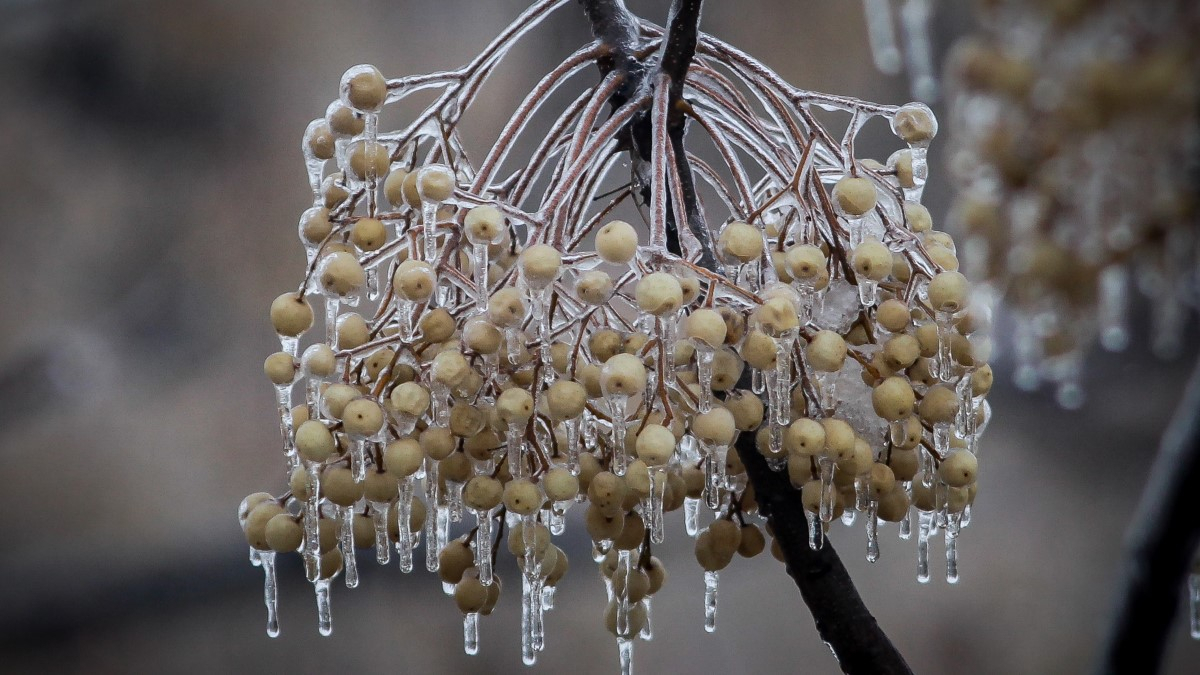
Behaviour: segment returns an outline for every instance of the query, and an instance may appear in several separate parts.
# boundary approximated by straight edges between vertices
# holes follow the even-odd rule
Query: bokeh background
[[[265,314],[271,298],[297,284],[304,262],[294,223],[309,199],[298,141],[308,121],[324,112],[346,67],[366,61],[390,76],[448,68],[465,62],[524,6],[524,0],[189,0],[6,0],[0,5],[0,540],[0,668],[6,672],[153,673],[240,672],[520,673],[517,592],[512,587],[495,615],[482,621],[482,655],[462,654],[460,615],[424,570],[405,576],[364,557],[362,585],[353,592],[334,584],[334,636],[318,637],[313,596],[296,559],[280,563],[283,636],[266,638],[260,571],[250,566],[234,510],[245,493],[285,489],[272,390],[261,374],[261,358],[278,347]],[[881,562],[867,564],[861,527],[832,534],[869,606],[918,673],[1086,673],[1101,640],[1128,523],[1157,442],[1196,353],[1161,363],[1137,345],[1124,355],[1092,354],[1087,365],[1089,403],[1080,413],[1058,410],[1048,394],[1019,394],[1010,386],[1011,363],[999,353],[993,422],[984,441],[983,482],[972,524],[960,540],[962,581],[950,588],[938,574],[926,587],[915,582],[915,546],[885,531]],[[672,578],[654,603],[655,641],[636,646],[638,672],[837,673],[792,583],[771,557],[736,561],[722,577],[718,631],[707,636],[702,629],[702,579],[676,513],[664,554]],[[713,0],[705,10],[704,29],[751,51],[799,86],[888,102],[908,101],[906,81],[877,75],[868,56],[861,5],[855,1]],[[546,649],[533,672],[617,672],[617,648],[602,627],[603,588],[578,531],[563,544],[575,564],[549,617]],[[569,5],[520,47],[476,109],[468,140],[488,143],[530,82],[589,37],[580,12]],[[1170,646],[1168,673],[1198,672],[1200,644],[1188,640],[1182,614]],[[965,10],[944,2],[933,33],[940,52],[968,25]],[[950,193],[942,151],[935,149],[928,201],[936,217],[945,213]],[[629,3],[651,19],[664,20],[667,0]]]

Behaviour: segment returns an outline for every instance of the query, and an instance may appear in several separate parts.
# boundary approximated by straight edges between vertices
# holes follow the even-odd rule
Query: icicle
[[[324,130],[327,121],[323,117],[314,120],[307,126],[302,142],[302,148],[307,172],[314,198],[314,204],[320,205],[322,176],[326,161],[316,157],[311,143],[313,136],[320,130]]]
[[[651,596],[648,596],[641,601],[645,611],[645,622],[639,636],[642,639],[648,641],[653,638]]]
[[[932,455],[926,447],[923,445],[918,447],[920,465],[919,470],[922,486],[926,488],[932,488],[934,483],[934,478],[935,472]]]
[[[476,509],[474,513],[476,518],[477,529],[473,543],[474,544],[475,562],[478,572],[480,582],[485,586],[490,586],[493,580],[492,555],[492,546],[494,518],[497,509],[483,510]]]
[[[518,363],[520,356],[520,350],[522,346],[522,333],[518,328],[509,326],[505,330],[505,337],[506,357],[509,363],[515,365]]]
[[[354,512],[352,507],[338,507],[338,514],[341,520],[339,534],[339,545],[342,551],[345,575],[345,582],[348,589],[357,587],[359,580],[355,555],[354,532],[353,528]]]
[[[424,259],[433,266],[436,274],[436,261],[438,257],[438,247],[436,234],[437,218],[437,213],[440,203],[429,200],[422,200],[422,226]]]
[[[814,379],[817,386],[819,399],[818,402],[821,409],[827,416],[832,415],[837,408],[836,387],[836,383],[838,376],[837,372],[814,371]]]
[[[1193,639],[1200,639],[1200,571],[1193,571],[1189,577],[1189,598],[1190,620],[1190,634]]]
[[[879,558],[878,523],[878,502],[872,500],[868,506],[866,518],[867,544],[867,553],[866,557],[868,562],[875,563]]]
[[[752,392],[761,396],[766,390],[764,372],[760,369],[756,368],[752,368],[751,371],[752,378],[751,385]]]
[[[425,490],[427,510],[426,514],[425,535],[426,569],[430,572],[437,572],[439,568],[439,553],[444,546],[439,546],[438,535],[438,512],[440,508],[439,504],[438,473],[438,462],[426,457],[425,464]]]
[[[332,623],[330,603],[330,591],[331,579],[319,579],[314,582],[316,599],[318,611],[318,623],[319,631],[322,636],[328,636],[332,634]]]
[[[549,529],[552,534],[557,536],[563,534],[565,530],[565,515],[574,501],[572,500],[563,500],[553,502],[549,513]]]
[[[628,463],[628,455],[625,443],[627,429],[626,424],[626,414],[628,397],[620,394],[612,394],[606,397],[610,406],[611,426],[611,443],[613,456],[612,471],[619,476],[624,476]]]
[[[610,588],[615,596],[616,612],[616,631],[618,635],[624,635],[629,633],[629,619],[631,611],[631,607],[628,596],[630,571],[631,567],[630,562],[631,558],[629,550],[621,550],[618,554],[618,560],[613,575],[613,579],[623,578],[627,581],[618,593],[615,582]]]
[[[1101,272],[1099,278],[1099,290],[1098,311],[1100,327],[1100,342],[1107,351],[1121,351],[1127,347],[1130,339],[1127,312],[1129,287],[1128,270],[1124,265],[1111,265]]]
[[[397,303],[398,310],[397,311],[400,322],[399,327],[399,332],[402,339],[406,342],[410,342],[414,340],[415,336],[415,326],[413,320],[416,304],[412,301],[402,298],[398,298]]]
[[[841,515],[841,522],[847,527],[852,527],[856,521],[857,515],[857,511],[852,508],[845,508]]]
[[[705,585],[705,594],[704,598],[705,614],[705,623],[704,625],[706,632],[714,632],[716,628],[717,604],[717,599],[719,577],[719,573],[714,571],[706,571],[704,575]]]
[[[689,498],[684,499],[685,525],[685,530],[688,535],[693,537],[697,536],[699,529],[699,508],[700,500]]]
[[[923,100],[934,100],[938,94],[937,82],[934,76],[933,60],[928,35],[928,24],[930,13],[929,0],[906,0],[900,10],[901,25],[903,30],[909,73],[914,97]],[[920,193],[918,193],[915,201],[919,201]]]
[[[316,581],[319,574],[319,529],[318,525],[320,506],[320,464],[306,460],[305,465],[307,477],[308,498],[305,505],[304,514],[304,532],[303,555],[307,577],[309,581]]]
[[[535,610],[532,591],[529,575],[525,574],[522,577],[522,606],[521,627],[522,637],[521,641],[522,651],[522,660],[525,665],[530,666],[536,664],[536,649],[534,643],[534,619],[533,615]]]
[[[722,492],[726,482],[726,466],[729,447],[725,445],[713,444],[701,440],[701,449],[705,458],[705,473],[706,481],[704,491],[706,504],[712,509],[717,509],[720,505]]]
[[[262,564],[261,551],[251,546],[249,550],[249,560],[253,567],[260,567]]]
[[[543,289],[531,291],[531,310],[533,315],[534,323],[537,327],[537,336],[539,348],[539,358],[542,365],[542,380],[548,386],[554,382],[554,371],[551,347],[553,339],[551,328],[551,319],[548,307],[549,294],[554,285],[552,284]]]
[[[904,515],[899,522],[899,537],[903,540],[907,540],[911,538],[911,525],[910,510],[906,510]],[[911,504],[912,490],[912,485],[911,481],[902,481],[901,487],[909,497],[909,501]]]
[[[380,289],[378,269],[374,266],[365,268],[365,282],[368,300],[373,302],[379,299],[380,295]]]
[[[899,74],[902,64],[902,56],[897,46],[890,4],[890,0],[864,0],[864,9],[867,22],[869,42],[876,68],[882,73],[889,75]]]
[[[280,420],[280,430],[284,445],[285,454],[288,464],[289,475],[299,464],[300,460],[299,455],[295,447],[293,420],[291,411],[292,407],[292,385],[276,386],[278,409]]]
[[[798,307],[798,317],[800,326],[806,326],[812,319],[818,295],[813,282],[807,281],[799,281],[793,284],[798,296],[797,309]]]
[[[276,554],[273,550],[261,553],[260,559],[264,574],[264,598],[267,611],[267,635],[273,638],[279,635],[280,631],[277,602],[277,594],[278,588],[276,570]]]
[[[410,573],[413,568],[413,539],[410,520],[414,486],[413,483],[414,479],[410,476],[400,480],[399,498],[397,504],[398,538],[395,546],[398,554],[400,570],[404,573]]]
[[[439,552],[446,547],[449,541],[450,522],[449,509],[444,503],[440,502],[435,507],[429,510],[435,514],[435,540],[431,544],[427,539],[427,550],[431,548],[435,551],[435,563],[437,559],[436,551]],[[429,571],[437,571],[436,566],[435,569]]]
[[[823,525],[819,518],[819,514],[805,510],[805,514],[807,522],[809,538],[809,548],[814,551],[820,550],[823,546],[824,538],[824,530]]]
[[[448,401],[449,395],[449,389],[446,384],[435,379],[431,384],[430,389],[430,415],[432,420],[437,424],[441,426],[448,426],[450,411],[450,406]]]
[[[826,455],[822,455],[818,458],[819,476],[821,485],[820,518],[823,523],[827,523],[833,520],[835,496],[833,481],[835,468],[832,458]]]
[[[542,590],[542,605],[545,610],[551,610],[554,608],[555,594],[556,587],[552,586],[544,586]]]
[[[448,514],[451,522],[461,522],[464,509],[463,498],[464,482],[447,480],[445,485],[446,491]]]
[[[860,303],[865,308],[870,308],[876,304],[878,293],[878,282],[867,278],[860,274],[857,278],[857,287]]]
[[[698,412],[703,414],[711,411],[712,407],[713,394],[712,389],[713,365],[715,350],[707,344],[699,340],[692,342],[695,346],[699,392]]]
[[[944,457],[951,451],[951,434],[952,424],[949,422],[938,422],[933,425],[933,430],[934,450],[939,457]]]
[[[931,526],[934,517],[931,512],[923,511],[918,511],[918,543],[917,547],[918,563],[917,581],[921,583],[928,583],[930,579],[929,566],[929,541]]]
[[[479,641],[479,631],[478,626],[479,614],[475,612],[464,614],[464,650],[467,655],[475,655],[478,653]]]
[[[855,495],[855,509],[861,511],[866,511],[868,507],[870,492],[870,482],[869,475],[860,475],[855,477],[854,481]]]
[[[620,669],[621,675],[632,675],[633,671],[632,655],[634,643],[632,638],[618,637],[617,642],[619,651]]]
[[[526,462],[526,447],[524,439],[525,427],[523,423],[515,422],[509,422],[507,429],[507,448],[506,452],[509,471],[512,477],[518,479],[528,477],[528,466]]]
[[[947,520],[945,532],[947,574],[946,579],[948,583],[953,584],[957,583],[959,579],[957,559],[957,549],[956,544],[960,528],[960,522],[961,514],[950,514]]]
[[[366,448],[368,441],[364,436],[353,440],[351,446],[351,469],[354,482],[361,482],[365,480],[366,472]]]
[[[325,313],[326,341],[329,344],[336,344],[336,326],[339,309],[339,302],[338,298],[330,296],[324,297]]]
[[[473,259],[475,290],[475,299],[477,312],[481,314],[486,313],[488,306],[488,269],[489,263],[488,244],[475,244],[473,248]]]
[[[937,354],[933,365],[937,378],[943,382],[949,382],[953,376],[953,369],[954,363],[951,348],[951,342],[953,331],[953,314],[937,311],[936,329],[937,341]]]
[[[384,502],[370,502],[372,520],[375,537],[375,548],[377,563],[385,566],[390,560],[390,551],[387,521],[391,504]]]
[[[580,469],[579,459],[580,447],[580,433],[581,419],[577,417],[569,419],[563,421],[563,426],[566,434],[567,456],[567,467],[572,475],[578,476]]]
[[[650,485],[650,492],[643,504],[643,509],[647,520],[646,525],[650,531],[651,543],[658,544],[665,542],[665,536],[663,518],[663,500],[666,481],[665,468],[660,466],[649,468],[648,473]]]

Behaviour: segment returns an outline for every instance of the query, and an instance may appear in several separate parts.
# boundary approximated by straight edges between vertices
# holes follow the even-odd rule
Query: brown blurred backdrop
[[[334,637],[318,637],[312,592],[294,559],[280,564],[283,637],[265,637],[260,571],[250,567],[233,511],[245,493],[283,490],[283,463],[271,392],[259,365],[276,344],[265,315],[270,299],[298,282],[304,261],[293,224],[309,198],[298,141],[308,121],[322,114],[347,66],[367,61],[392,76],[453,67],[466,61],[525,5],[523,0],[228,1],[10,0],[0,3],[0,433],[0,668],[7,672],[153,673],[232,672],[525,672],[519,657],[517,588],[510,588],[496,615],[483,620],[481,656],[462,655],[460,615],[423,570],[407,576],[362,557],[363,582],[355,592],[334,584]],[[1018,395],[1009,384],[1010,363],[1000,356],[994,421],[984,441],[983,484],[972,525],[960,540],[962,582],[950,588],[938,574],[927,587],[916,583],[914,544],[884,533],[882,561],[867,565],[862,527],[832,535],[869,605],[918,673],[1082,673],[1092,660],[1107,615],[1124,533],[1156,443],[1197,350],[1172,363],[1154,361],[1139,346],[1125,355],[1094,354],[1088,361],[1089,404],[1081,413],[1058,410],[1048,394]],[[702,578],[676,516],[663,557],[673,576],[654,604],[655,640],[635,648],[638,672],[838,672],[782,567],[769,557],[736,561],[722,579],[717,633],[702,630]],[[905,81],[876,74],[868,57],[861,3],[781,0],[709,1],[703,28],[751,51],[799,86],[897,103],[908,99]],[[574,564],[548,621],[547,646],[534,672],[617,672],[616,646],[602,627],[603,589],[577,533],[566,540]],[[487,143],[531,80],[589,37],[578,9],[568,5],[513,54],[513,65],[479,104],[469,141]],[[1182,615],[1172,642],[1168,672],[1197,672],[1200,644],[1189,641]],[[940,51],[964,28],[963,9],[946,8],[935,28]],[[937,218],[950,197],[939,154],[928,201]],[[669,2],[645,0],[630,6],[661,23]]]

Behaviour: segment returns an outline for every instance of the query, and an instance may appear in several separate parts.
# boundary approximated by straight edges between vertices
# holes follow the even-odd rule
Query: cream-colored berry
[[[436,287],[436,275],[431,265],[427,262],[409,259],[401,263],[397,268],[392,278],[393,289],[399,297],[412,302],[421,302],[429,299]]]
[[[387,81],[375,66],[364,64],[355,66],[347,70],[341,80],[340,91],[343,102],[358,110],[366,112],[376,112],[382,108],[387,94]]]
[[[299,223],[299,233],[302,241],[311,246],[317,246],[327,238],[333,230],[333,226],[329,218],[329,209],[322,206],[315,206],[302,213]]]
[[[362,114],[339,102],[335,101],[326,110],[326,120],[329,128],[332,133],[339,136],[351,136],[361,134],[365,127],[365,121]]]
[[[832,331],[822,330],[815,334],[810,341],[807,348],[807,354],[809,365],[817,371],[828,372],[835,372],[840,370],[845,360],[848,348],[842,336]]]
[[[602,259],[612,264],[627,264],[633,257],[636,252],[638,242],[637,231],[627,222],[617,220],[612,221],[601,227],[596,236],[596,249]]]
[[[491,205],[480,205],[469,210],[464,218],[464,225],[466,237],[470,243],[477,245],[492,244],[502,239],[505,231],[504,220],[503,216],[499,209]]]
[[[615,288],[613,280],[610,275],[602,270],[591,270],[579,275],[575,285],[576,294],[585,302],[595,305],[601,305],[605,303],[611,298]]]
[[[364,489],[363,484],[354,480],[353,473],[349,468],[342,466],[335,466],[327,469],[321,478],[321,488],[326,499],[339,506],[351,506],[363,496]]]
[[[738,390],[730,393],[724,401],[724,405],[734,417],[737,429],[741,431],[752,431],[758,428],[764,419],[765,409],[762,399],[751,392],[743,390]]]
[[[344,428],[349,434],[363,436],[371,436],[379,432],[384,422],[384,412],[381,406],[373,400],[366,398],[360,398],[350,402],[345,406],[342,417]]]
[[[799,327],[799,316],[796,304],[792,298],[785,295],[780,295],[766,300],[754,313],[754,321],[762,332],[775,338]]]
[[[906,379],[894,376],[886,379],[875,387],[872,392],[872,404],[877,415],[884,419],[891,421],[896,421],[911,415],[915,406],[915,395],[911,386]]]
[[[335,354],[329,346],[323,343],[318,343],[307,348],[301,358],[301,369],[307,376],[319,379],[325,379],[335,375],[337,363]]]
[[[360,250],[369,252],[379,250],[387,240],[387,231],[383,222],[376,218],[365,217],[358,220],[353,227],[350,234],[350,240]]]
[[[581,384],[572,380],[558,379],[546,391],[547,406],[551,417],[556,420],[565,420],[572,419],[580,415],[584,411],[588,398],[586,388]]]
[[[264,373],[271,382],[278,386],[285,386],[294,383],[298,369],[296,361],[292,355],[286,352],[277,352],[267,357],[264,363]]]
[[[734,221],[725,226],[718,237],[717,246],[718,250],[727,257],[742,263],[747,263],[760,257],[764,248],[763,234],[759,229],[744,222]]]
[[[935,137],[938,131],[938,123],[932,112],[926,104],[916,102],[903,105],[891,119],[891,130],[900,138],[909,144],[918,145],[926,144]]]
[[[513,327],[519,325],[525,318],[528,310],[526,302],[520,290],[513,287],[506,287],[495,292],[490,298],[488,308],[488,316],[495,325],[501,327]]]
[[[866,178],[848,176],[839,180],[834,186],[832,192],[833,205],[841,212],[852,217],[861,216],[874,209],[877,201],[876,187],[872,181]]]
[[[324,257],[318,267],[318,277],[321,287],[329,294],[341,297],[351,296],[359,292],[365,284],[366,279],[365,272],[361,265],[353,255],[343,252],[334,252]]]
[[[534,405],[532,395],[524,389],[513,387],[502,392],[496,401],[496,408],[502,420],[510,424],[517,423],[524,423],[532,416]]]
[[[478,318],[468,321],[463,330],[462,336],[463,344],[469,349],[481,354],[494,354],[498,352],[503,343],[503,336],[497,327],[486,319]]]
[[[906,148],[895,152],[888,158],[888,169],[894,172],[895,178],[900,187],[910,189],[916,186],[913,170],[912,161],[912,152]]]
[[[814,283],[826,270],[826,257],[819,247],[809,244],[795,246],[789,249],[786,254],[786,263],[793,278],[801,282]]]
[[[954,421],[959,405],[959,399],[954,389],[946,385],[938,385],[929,388],[919,404],[918,411],[922,419],[930,423],[950,423]]]
[[[892,298],[881,302],[876,312],[876,319],[881,326],[890,332],[895,333],[903,332],[908,327],[911,318],[908,306],[900,300]]]
[[[544,289],[556,280],[561,270],[561,254],[554,247],[544,244],[536,244],[525,249],[520,255],[518,264],[522,277],[531,289]]]
[[[370,328],[363,317],[356,313],[348,313],[338,317],[336,324],[336,340],[338,349],[343,350],[353,349],[367,343],[370,338]]]
[[[264,551],[272,549],[266,537],[267,528],[271,520],[280,515],[284,514],[284,509],[272,499],[260,503],[250,510],[247,518],[244,523],[244,531],[247,541],[253,548]]]
[[[306,147],[314,158],[322,161],[332,159],[336,151],[336,142],[327,122],[323,120],[316,120],[311,124],[306,133],[305,140]]]
[[[736,427],[733,416],[728,410],[722,407],[715,407],[708,412],[696,415],[693,419],[691,427],[692,434],[702,441],[716,445],[727,445],[731,443],[736,431]]]
[[[465,505],[473,509],[487,511],[499,505],[503,499],[505,489],[499,480],[485,475],[477,475],[469,480],[464,488],[463,497]]]
[[[405,205],[404,183],[410,174],[404,170],[398,168],[392,170],[387,176],[384,182],[383,190],[385,200],[395,208],[399,208]]]
[[[417,188],[422,201],[429,201],[437,203],[443,202],[451,197],[456,186],[456,180],[453,172],[449,167],[438,164],[432,164],[421,168],[417,173]]]
[[[793,421],[786,430],[784,436],[784,445],[789,453],[801,456],[808,457],[819,455],[825,450],[826,438],[825,428],[821,423],[809,418],[800,418]]]
[[[279,513],[272,517],[267,522],[264,533],[266,542],[271,550],[278,552],[295,552],[303,542],[303,528],[292,515],[285,513]]]
[[[270,309],[270,317],[272,325],[278,334],[288,337],[297,337],[306,331],[313,324],[313,312],[309,303],[296,292],[282,294],[273,300]]]
[[[775,367],[777,352],[775,342],[771,337],[759,330],[753,330],[747,334],[746,338],[741,350],[742,357],[753,367],[762,370],[770,370]]]
[[[919,341],[916,337],[906,334],[900,334],[892,337],[885,342],[882,352],[882,358],[887,367],[894,371],[905,369],[913,365],[921,355],[921,346]]]
[[[937,274],[928,284],[928,295],[929,303],[935,311],[953,313],[965,308],[969,290],[969,282],[961,273],[954,271],[947,271]]]
[[[666,272],[654,272],[640,279],[636,287],[635,296],[638,307],[642,310],[660,316],[674,311],[682,307],[682,289],[677,279]]]
[[[430,373],[434,381],[449,386],[454,386],[460,383],[470,372],[471,366],[461,352],[455,351],[442,351],[435,356],[431,365]]]
[[[548,498],[553,501],[567,501],[575,498],[579,492],[579,482],[577,477],[571,474],[569,470],[563,467],[555,467],[546,473],[542,479],[542,484]]]
[[[846,421],[834,418],[826,418],[819,421],[825,432],[825,442],[826,454],[836,457],[852,451],[856,440],[855,431]]]
[[[688,337],[712,348],[719,346],[724,343],[727,328],[724,320],[719,313],[711,309],[704,308],[694,310],[686,317],[684,325],[684,334]]]
[[[646,385],[646,369],[641,359],[633,355],[621,353],[617,354],[606,360],[600,372],[600,388],[607,395],[614,395],[631,396],[644,392]]]
[[[977,478],[978,464],[976,456],[969,451],[960,449],[952,452],[940,463],[938,470],[938,475],[946,484],[952,487],[964,487],[975,483]]]
[[[334,453],[336,446],[333,436],[326,426],[317,420],[308,420],[298,427],[295,433],[295,445],[298,453],[304,458],[310,461],[320,462],[324,461]]]
[[[350,175],[354,178],[362,181],[383,178],[387,175],[390,164],[390,151],[386,145],[372,141],[358,141],[351,145],[348,152],[348,166]]]
[[[877,282],[883,281],[891,274],[892,266],[892,253],[882,242],[872,239],[867,239],[854,248],[851,256],[852,266],[858,276]]]
[[[506,484],[504,490],[504,504],[509,511],[521,515],[529,515],[536,512],[542,505],[543,498],[537,485],[527,479],[516,479]]]
[[[670,459],[674,452],[676,443],[675,435],[666,427],[656,424],[648,424],[637,435],[635,446],[637,457],[649,466],[659,466],[667,463]]]

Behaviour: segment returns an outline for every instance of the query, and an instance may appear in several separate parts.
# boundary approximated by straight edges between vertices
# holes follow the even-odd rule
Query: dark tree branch
[[[814,618],[819,634],[834,652],[843,672],[850,674],[899,675],[912,673],[864,604],[844,566],[829,541],[817,552],[809,549],[807,522],[800,499],[785,473],[772,471],[754,445],[754,434],[743,434],[737,445],[762,513],[767,516],[786,560],[786,566]],[[686,77],[698,43],[702,0],[673,0],[658,69],[668,77],[670,113],[668,130],[689,229],[702,246],[701,266],[722,273],[713,253],[711,237],[703,215],[684,143],[689,105],[682,97]],[[636,59],[637,22],[620,0],[580,0],[592,25],[592,32],[609,51],[598,65],[603,76],[617,69],[626,79],[626,87],[612,101],[615,110],[637,90],[649,86],[645,64]],[[626,136],[634,176],[642,204],[651,203],[651,182],[648,178],[652,133],[651,115],[646,111],[632,119]],[[681,253],[673,208],[667,207],[668,250]],[[748,387],[748,380],[738,386]]]
[[[1127,536],[1127,557],[1118,594],[1117,606],[1097,672],[1106,675],[1158,672],[1190,562],[1200,542],[1200,380],[1200,368],[1198,364],[1160,444],[1160,448]]]

